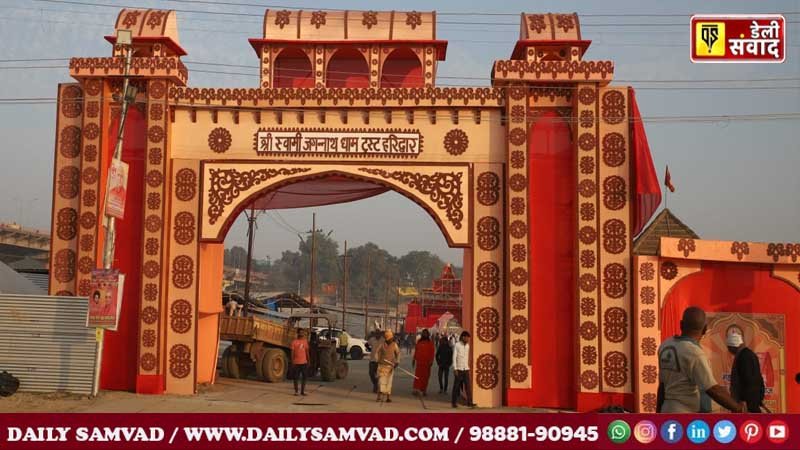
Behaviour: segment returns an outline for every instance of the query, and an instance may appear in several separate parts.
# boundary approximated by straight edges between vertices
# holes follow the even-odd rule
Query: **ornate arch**
[[[284,87],[313,87],[315,78],[312,59],[307,52],[300,48],[296,47],[287,47],[282,49],[274,55],[273,70],[273,77],[272,86],[280,88]]]
[[[424,76],[424,62],[418,53],[407,47],[401,47],[393,50],[382,59],[381,66],[381,87],[421,87],[425,85]],[[413,75],[410,83],[404,78],[416,70],[417,75]],[[400,73],[403,69],[408,73]],[[418,80],[412,79],[418,76]]]
[[[392,190],[411,200],[423,208],[435,222],[451,247],[470,247],[471,199],[471,173],[468,165],[432,165],[428,166],[355,164],[350,165],[259,163],[222,163],[208,162],[203,164],[202,172],[203,176],[201,206],[201,241],[212,242],[221,242],[238,215],[260,196],[285,186],[299,182],[336,176],[369,182]]]

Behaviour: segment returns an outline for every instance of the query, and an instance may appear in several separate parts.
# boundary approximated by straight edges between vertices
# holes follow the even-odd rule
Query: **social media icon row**
[[[659,430],[654,422],[647,420],[638,421],[632,430],[625,420],[615,420],[609,424],[607,435],[612,443],[621,444],[627,442],[632,435],[639,443],[646,444],[654,442],[659,435],[665,443],[674,444],[680,442],[685,436],[688,441],[695,444],[701,444],[707,442],[712,436],[715,441],[722,444],[728,444],[732,442],[738,437],[747,444],[754,444],[758,442],[764,437],[771,443],[780,444],[785,442],[789,437],[789,432],[787,424],[780,420],[775,420],[769,423],[765,429],[760,422],[753,420],[747,420],[738,427],[732,422],[728,420],[721,420],[715,423],[712,429],[704,420],[695,420],[691,422],[684,428],[682,424],[675,420],[669,420],[663,423]]]

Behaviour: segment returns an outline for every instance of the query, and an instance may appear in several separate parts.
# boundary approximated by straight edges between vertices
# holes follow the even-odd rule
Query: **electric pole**
[[[400,290],[400,275],[398,270],[397,276],[396,297],[395,320],[395,325],[396,333],[400,333],[399,322],[399,312]]]
[[[119,30],[117,33],[117,39],[116,43],[124,48],[125,54],[125,62],[123,76],[123,83],[121,95],[121,113],[111,167],[122,161],[122,151],[126,118],[129,104],[135,101],[137,90],[135,86],[130,85],[129,72],[132,62],[132,33],[128,30]],[[115,243],[115,218],[105,213],[105,225],[106,231],[103,252],[103,269],[110,269],[113,263]],[[109,194],[109,190],[111,183],[111,177],[107,177],[106,198]],[[106,202],[104,202],[102,208],[106,210]]]
[[[256,217],[254,207],[251,206],[249,216],[246,210],[245,212],[248,222],[248,248],[246,266],[246,274],[244,294],[244,299],[246,303],[250,300],[250,287],[251,279],[252,257],[254,241],[254,236]]]
[[[343,283],[342,312],[342,324],[341,329],[345,331],[346,318],[347,296],[348,274],[348,260],[350,256],[347,253],[347,242],[345,239],[344,244],[344,253],[342,257],[344,261],[343,264],[344,268]]]
[[[315,219],[316,214],[312,213],[311,247],[310,264],[310,299],[311,309],[314,310],[314,292],[315,270],[316,231]]]
[[[384,326],[384,330],[389,330],[389,293],[391,282],[387,275],[386,283],[385,300]]]
[[[368,338],[368,302],[370,291],[370,281],[371,259],[371,253],[368,253],[367,276],[367,280],[366,293],[363,304],[364,310],[364,333],[365,339]]]

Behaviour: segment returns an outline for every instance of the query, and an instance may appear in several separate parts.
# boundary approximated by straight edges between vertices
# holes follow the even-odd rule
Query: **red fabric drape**
[[[660,204],[662,196],[659,180],[655,170],[644,127],[635,97],[635,91],[629,87],[629,93],[631,116],[631,136],[635,184],[634,219],[632,236],[639,234],[655,212]]]
[[[532,404],[536,406],[570,409],[574,407],[575,398],[574,377],[574,343],[575,261],[576,214],[575,209],[576,176],[574,147],[569,126],[554,112],[543,112],[531,128],[529,139],[529,195],[528,212],[530,223],[530,248],[529,252],[530,276],[530,348],[545,347],[531,352],[532,378],[534,382]]]
[[[116,221],[116,234],[113,267],[125,275],[118,330],[105,332],[100,379],[100,389],[134,390],[136,386],[136,371],[138,359],[138,328],[141,274],[143,210],[143,198],[146,148],[146,119],[139,109],[132,107],[128,110],[122,153],[122,159],[129,167],[126,206],[124,218]],[[114,149],[119,120],[112,119],[107,130],[109,136],[108,144],[101,163],[107,168]]]
[[[260,210],[298,208],[311,207],[343,203],[359,200],[382,194],[389,189],[371,182],[355,180],[339,176],[333,175],[321,179],[302,181],[282,187],[270,192],[255,200],[253,207]]]

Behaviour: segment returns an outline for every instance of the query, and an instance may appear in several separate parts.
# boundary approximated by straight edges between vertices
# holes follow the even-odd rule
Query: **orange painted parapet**
[[[278,105],[284,107],[335,107],[339,108],[358,107],[420,107],[477,106],[496,107],[505,105],[505,93],[504,89],[475,87],[455,88],[429,87],[421,88],[394,88],[372,89],[350,88],[295,89],[289,88],[267,89],[239,88],[201,88],[177,87],[170,91],[170,101],[174,104],[185,106],[192,105],[260,107]]]
[[[133,57],[130,74],[131,78],[144,77],[151,78],[155,77],[168,79],[180,85],[185,85],[188,80],[188,70],[178,57]],[[88,57],[71,58],[69,67],[71,77],[80,80],[92,78],[123,77],[124,73],[125,59],[121,57]]]
[[[174,11],[164,10],[154,10],[122,9],[115,23],[115,34],[104,38],[113,45],[112,57],[87,57],[71,58],[69,67],[71,77],[80,80],[91,78],[122,77],[124,73],[125,55],[122,48],[116,45],[116,32],[123,30],[130,30],[132,35],[133,57],[129,76],[134,77],[156,77],[165,78],[180,85],[185,85],[188,79],[188,70],[179,58],[187,53],[179,44],[177,18]]]
[[[249,40],[261,61],[261,88],[300,87],[356,87],[360,88],[430,86],[434,85],[437,62],[445,59],[447,41],[436,39],[436,12],[402,11],[339,11],[267,10],[264,15],[263,37]]]
[[[577,14],[522,14],[520,28],[520,36],[509,60],[496,60],[492,69],[492,80],[494,85],[513,84],[523,81],[539,83],[572,81],[595,82],[604,87],[613,79],[614,65],[612,61],[582,61],[582,57],[590,45],[591,41],[581,39],[580,24]]]
[[[276,40],[299,40],[333,41],[356,40],[436,40],[436,14],[433,10],[429,12],[409,11],[317,11],[267,9],[265,13],[263,25],[263,35],[265,39]]]
[[[512,60],[499,60],[494,63],[492,70],[492,80],[495,86],[502,84],[517,83],[521,81],[527,81],[540,83],[549,82],[563,82],[567,81],[596,82],[602,85],[608,84],[613,78],[614,65],[612,61],[534,61]]]
[[[104,38],[113,44],[116,44],[116,33],[122,30],[130,30],[132,34],[132,42],[136,56],[181,56],[186,55],[179,42],[177,22],[177,16],[175,12],[170,10],[138,9],[124,9],[119,12],[115,26],[115,34]],[[114,46],[114,57],[123,55],[122,49]]]
[[[705,240],[682,238],[684,239],[661,237],[660,256],[667,258],[731,262],[761,263],[774,264],[800,264],[800,243],[771,243]]]

